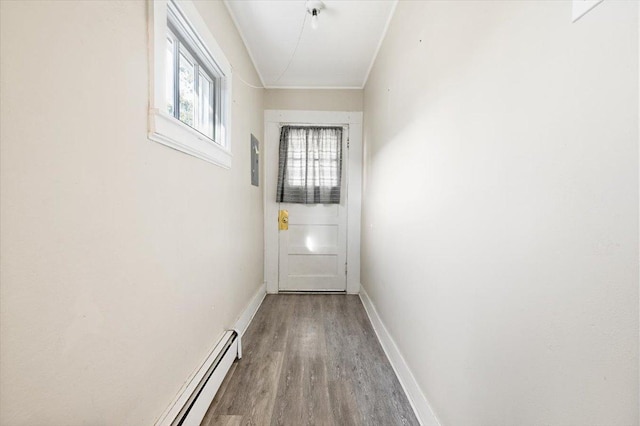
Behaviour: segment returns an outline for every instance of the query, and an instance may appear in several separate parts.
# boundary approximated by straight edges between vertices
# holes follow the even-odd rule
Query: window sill
[[[232,155],[230,151],[217,144],[195,130],[168,115],[157,110],[151,110],[149,116],[149,121],[150,131],[148,137],[152,140],[224,168],[229,169],[231,166]]]

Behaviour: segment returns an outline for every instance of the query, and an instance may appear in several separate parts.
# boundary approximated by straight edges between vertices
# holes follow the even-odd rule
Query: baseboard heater
[[[199,426],[225,377],[236,357],[241,358],[241,347],[240,334],[235,329],[226,332],[207,358],[205,362],[184,387],[174,402],[161,417],[155,426]]]

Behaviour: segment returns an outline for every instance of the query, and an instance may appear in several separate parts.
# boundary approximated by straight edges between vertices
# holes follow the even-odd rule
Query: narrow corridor
[[[243,339],[244,352],[242,360],[236,360],[202,422],[204,426],[258,424],[293,425],[315,424],[354,425],[419,425],[410,405],[380,345],[358,296],[344,295],[268,295],[254,318]]]

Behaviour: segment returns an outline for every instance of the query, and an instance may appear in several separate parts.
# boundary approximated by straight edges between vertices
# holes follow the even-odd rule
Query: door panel
[[[337,246],[339,237],[339,225],[293,225],[289,227],[289,241],[290,247],[304,247],[313,252],[324,247],[333,247]]]
[[[338,272],[338,262],[337,255],[331,254],[316,255],[304,254],[289,254],[289,277],[293,277],[314,276],[318,277],[323,276],[335,276]]]
[[[346,184],[348,155],[345,144],[346,128],[343,134],[343,147],[341,204],[309,204],[279,203],[279,209],[288,211],[288,230],[279,230],[279,291],[346,291],[346,251],[347,243]]]

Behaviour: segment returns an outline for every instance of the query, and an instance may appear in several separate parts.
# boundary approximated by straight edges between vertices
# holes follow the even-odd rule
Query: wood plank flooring
[[[243,338],[243,358],[234,363],[203,420],[202,426],[235,425],[415,425],[419,424],[403,391],[378,341],[358,296],[348,295],[267,295]]]

